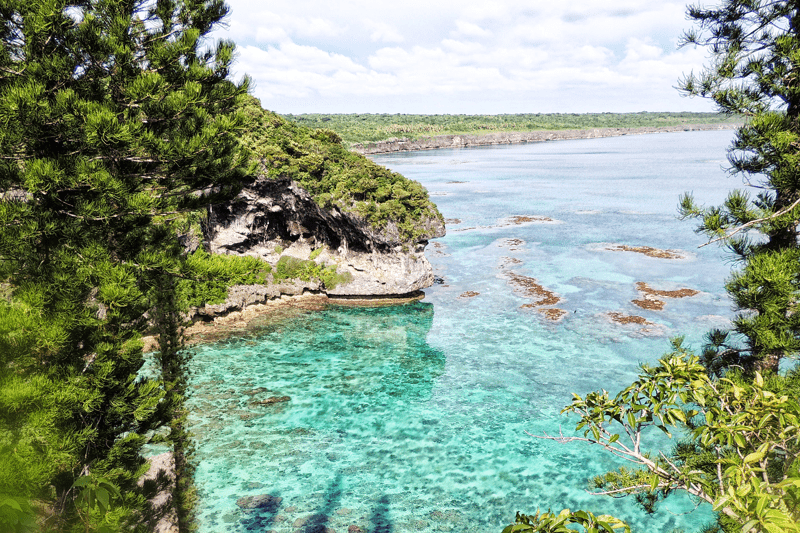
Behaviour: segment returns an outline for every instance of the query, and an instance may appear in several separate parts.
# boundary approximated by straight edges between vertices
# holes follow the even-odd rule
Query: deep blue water
[[[713,517],[708,509],[682,497],[670,498],[655,515],[647,516],[629,499],[602,498],[586,493],[586,478],[620,465],[602,452],[580,443],[560,444],[527,435],[571,431],[575,422],[558,414],[574,392],[581,394],[600,388],[617,391],[634,379],[639,363],[655,361],[667,349],[669,337],[681,334],[696,348],[709,328],[726,324],[732,313],[722,285],[730,267],[719,247],[696,248],[704,239],[693,232],[694,223],[676,220],[678,195],[691,190],[700,202],[717,203],[740,182],[723,171],[731,131],[664,134],[375,156],[374,160],[425,185],[449,223],[447,236],[431,243],[426,253],[442,282],[429,289],[423,302],[386,308],[331,307],[321,312],[298,312],[280,321],[266,321],[246,334],[197,349],[193,382],[192,425],[198,440],[201,533],[260,531],[346,531],[353,524],[365,531],[499,531],[520,512],[569,507],[616,514],[639,532],[693,531]],[[554,306],[567,312],[558,323],[545,318],[512,280],[531,280],[560,299]],[[665,300],[663,311],[644,310],[631,302],[641,298],[636,282],[664,291],[687,287],[701,292],[693,297]],[[249,514],[236,507],[237,498],[260,493],[283,498],[278,506]],[[680,259],[665,259],[613,248],[617,245],[678,250]],[[641,316],[648,324],[618,324],[608,313]],[[289,396],[291,401],[266,406],[256,403],[271,396]],[[535,221],[514,224],[514,216],[530,217]]]

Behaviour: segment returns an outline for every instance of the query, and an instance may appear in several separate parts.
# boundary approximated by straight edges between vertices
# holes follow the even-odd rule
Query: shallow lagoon
[[[630,501],[595,497],[585,493],[585,478],[617,466],[609,457],[582,444],[561,445],[526,435],[572,430],[573,424],[558,413],[572,395],[600,388],[616,391],[634,379],[639,362],[652,362],[668,348],[668,337],[683,333],[694,347],[708,328],[724,324],[731,312],[722,284],[730,268],[718,247],[696,248],[704,240],[693,233],[693,223],[676,220],[677,195],[690,189],[701,202],[719,202],[739,181],[722,171],[731,131],[638,136],[376,156],[374,160],[424,184],[448,220],[448,235],[429,246],[427,254],[441,282],[427,290],[424,302],[385,308],[330,307],[323,312],[296,311],[280,321],[266,321],[244,335],[197,349],[193,380],[192,425],[198,439],[201,532],[346,530],[354,524],[364,531],[499,531],[520,511],[568,507],[617,514],[640,532],[692,531],[713,516],[686,498],[670,499],[655,516],[647,516]],[[536,298],[511,282],[515,277],[534,278],[537,285],[557,296],[566,315],[556,323],[529,306]],[[702,291],[692,298],[666,299],[662,311],[646,311],[630,302],[642,296],[637,281],[661,290],[688,288]],[[239,497],[260,494],[281,497],[280,505],[247,514],[235,504]],[[613,244],[682,250],[683,259],[663,259],[629,251],[610,251]],[[618,324],[607,313],[642,316],[649,324]],[[263,406],[258,401],[288,395],[292,400]]]

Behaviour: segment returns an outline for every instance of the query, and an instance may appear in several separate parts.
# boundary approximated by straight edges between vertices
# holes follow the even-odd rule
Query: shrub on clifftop
[[[327,208],[337,207],[345,211],[359,213],[378,229],[394,222],[404,238],[413,238],[423,233],[418,224],[425,217],[442,218],[423,186],[385,168],[360,155],[349,151],[336,133],[325,129],[314,130],[286,120],[271,112],[263,109],[255,98],[250,98],[243,109],[251,119],[251,129],[243,138],[246,146],[253,152],[262,172],[271,177],[290,177],[310,193],[319,206]]]

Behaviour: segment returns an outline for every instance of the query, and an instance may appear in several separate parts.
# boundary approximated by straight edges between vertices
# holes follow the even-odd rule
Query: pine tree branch
[[[650,489],[652,485],[646,484],[642,484],[640,485],[633,485],[633,486],[610,490],[597,492],[587,491],[590,495],[597,496],[611,496],[613,497],[618,494],[625,496],[632,494],[635,491]],[[660,483],[656,488],[668,487],[673,485],[670,483]]]
[[[706,243],[699,245],[698,248],[701,248],[713,243],[731,238],[734,235],[744,230],[757,224],[769,221],[779,217],[791,211],[800,204],[800,197],[789,206],[767,217],[754,220],[739,226],[732,231],[724,235],[709,241]]]
[[[191,211],[191,209],[184,210],[163,212],[155,212],[141,213],[129,212],[106,216],[107,217],[91,217],[73,214],[67,211],[60,210],[55,212],[77,219],[98,222],[130,216],[138,216],[155,217],[169,215],[179,215]]]
[[[23,74],[27,68],[27,66],[26,66],[20,71],[16,71],[12,69],[5,67],[0,66],[0,71],[5,72],[12,75],[19,76]]]

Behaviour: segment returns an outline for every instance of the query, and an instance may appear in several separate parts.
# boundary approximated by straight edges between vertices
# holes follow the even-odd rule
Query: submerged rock
[[[330,517],[323,514],[313,514],[307,516],[298,518],[293,522],[292,527],[297,528],[303,528],[307,530],[321,533],[325,532],[334,531],[325,525],[330,521]]]
[[[263,405],[270,405],[278,403],[288,402],[292,399],[288,396],[273,396],[263,400],[256,403]]]
[[[402,230],[390,221],[382,229],[376,229],[363,216],[334,207],[326,210],[318,205],[306,190],[293,180],[258,177],[247,183],[233,202],[211,206],[205,238],[211,253],[257,256],[275,265],[282,256],[335,266],[339,275],[339,283],[326,286],[322,281],[294,282],[293,287],[269,286],[251,295],[243,294],[238,299],[247,305],[249,299],[257,300],[271,297],[270,292],[276,290],[284,294],[300,294],[305,290],[322,292],[330,296],[378,296],[385,297],[411,294],[434,283],[432,268],[423,253],[429,239],[444,236],[445,230],[441,216],[432,208],[430,213],[422,214],[417,225],[417,237],[412,240],[404,239]],[[230,306],[228,302],[219,306]]]
[[[265,494],[260,495],[250,496],[239,498],[236,503],[241,509],[267,509],[276,510],[283,498]]]

